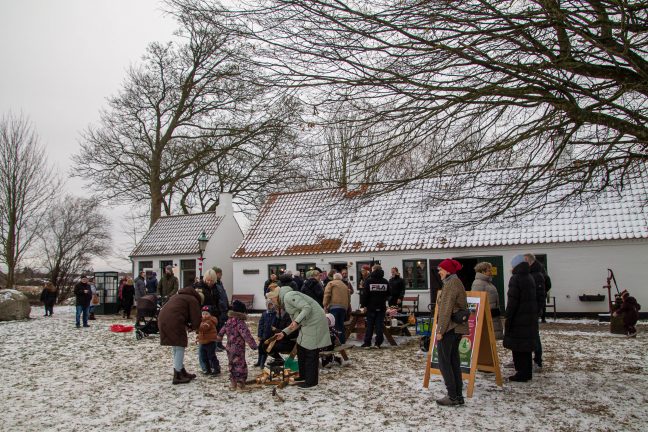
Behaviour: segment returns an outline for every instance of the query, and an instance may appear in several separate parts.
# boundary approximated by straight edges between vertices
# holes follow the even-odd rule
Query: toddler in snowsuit
[[[218,337],[218,334],[217,330],[218,320],[210,314],[209,306],[204,306],[202,309],[202,317],[197,336],[197,343],[199,343],[199,354],[201,361],[206,367],[205,373],[208,375],[217,375],[221,373],[220,365],[216,353],[216,341]]]
[[[333,314],[329,313],[326,316],[328,323],[329,327],[329,331],[331,339],[331,345],[323,349],[323,351],[332,351],[336,345],[340,345],[340,342],[337,330],[335,326],[335,318]],[[342,358],[338,356],[333,355],[329,355],[322,358],[322,367],[327,367],[330,363],[335,362],[341,365],[342,363]]]
[[[255,366],[263,368],[267,359],[268,355],[265,349],[264,342],[274,334],[272,328],[277,326],[278,322],[278,317],[274,305],[271,301],[268,301],[267,306],[267,310],[262,313],[258,326],[258,330],[257,335],[259,339],[258,350],[258,360]]]
[[[639,317],[639,311],[641,307],[635,298],[629,295],[628,290],[623,290],[620,294],[622,301],[621,306],[613,313],[616,315],[622,315],[623,317],[624,328],[628,337],[636,337],[636,328],[635,326]]]
[[[245,355],[245,344],[247,343],[251,349],[259,349],[245,321],[247,317],[246,312],[246,307],[242,302],[235,300],[232,305],[232,310],[228,312],[229,318],[224,327],[222,327],[218,335],[218,341],[221,341],[224,335],[227,335],[227,342],[226,349],[229,363],[230,381],[230,389],[244,389],[248,374],[247,365]]]

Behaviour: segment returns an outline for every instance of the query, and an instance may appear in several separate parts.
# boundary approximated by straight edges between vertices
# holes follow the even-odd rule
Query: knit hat
[[[619,294],[621,298],[625,298],[624,297],[629,295],[629,293],[625,288],[624,290],[619,293],[621,294]]]
[[[438,264],[438,267],[441,268],[451,274],[456,274],[460,269],[461,271],[462,265],[458,261],[451,259],[445,259]]]
[[[361,267],[362,270],[371,271],[371,266],[367,264],[366,264]]]
[[[238,300],[234,300],[234,301],[232,304],[232,310],[235,312],[242,313],[246,313],[247,311],[245,304]]]
[[[524,255],[522,255],[520,254],[513,257],[512,261],[511,259],[511,264],[512,268],[514,268],[518,265],[523,262],[525,262]]]
[[[327,312],[326,317],[328,321],[328,326],[330,327],[334,327],[335,325],[335,318],[333,314]]]
[[[206,312],[204,311],[208,312],[210,311],[210,307],[208,306],[203,306],[201,310],[204,312]]]

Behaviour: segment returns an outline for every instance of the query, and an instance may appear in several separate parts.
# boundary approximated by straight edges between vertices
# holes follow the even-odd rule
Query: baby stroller
[[[137,301],[136,307],[137,309],[137,318],[135,326],[135,331],[136,339],[139,340],[150,335],[159,333],[157,321],[158,314],[161,306],[156,295],[150,294],[140,297]]]

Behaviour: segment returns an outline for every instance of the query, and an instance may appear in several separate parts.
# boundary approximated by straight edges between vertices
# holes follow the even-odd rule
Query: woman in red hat
[[[459,351],[459,344],[463,335],[468,333],[468,323],[457,324],[451,320],[451,315],[461,309],[467,309],[467,298],[463,284],[456,274],[462,267],[458,261],[450,259],[445,259],[438,266],[438,272],[443,284],[438,300],[438,314],[436,336],[439,362],[439,366],[448,394],[444,397],[436,401],[439,405],[446,406],[464,405],[462,375],[460,366]]]

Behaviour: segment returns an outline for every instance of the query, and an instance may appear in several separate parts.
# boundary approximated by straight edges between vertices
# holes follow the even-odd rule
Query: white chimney
[[[233,198],[231,193],[219,193],[219,203],[216,209],[216,216],[233,216],[233,206],[232,202]]]

